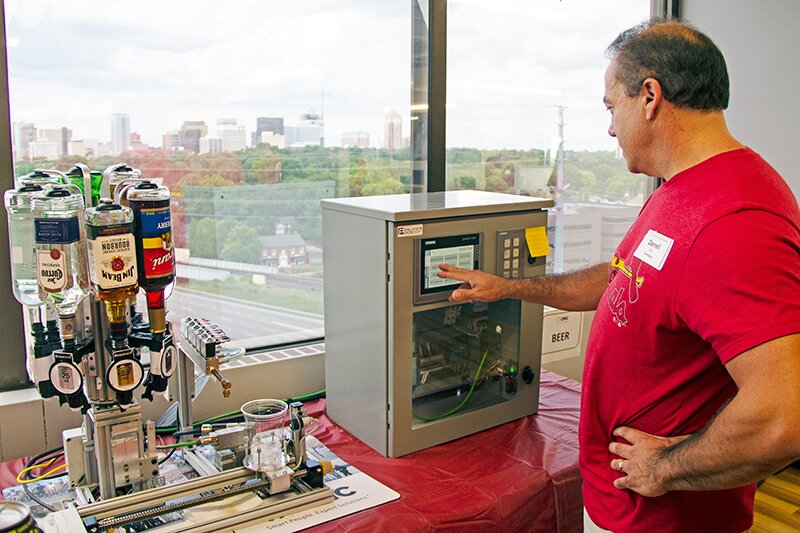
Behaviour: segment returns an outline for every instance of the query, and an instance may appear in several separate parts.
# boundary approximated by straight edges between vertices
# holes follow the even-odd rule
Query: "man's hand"
[[[663,473],[663,469],[659,468],[663,450],[688,438],[688,436],[670,437],[661,437],[653,435],[628,427],[623,426],[615,429],[613,434],[626,440],[631,444],[615,442],[609,443],[609,450],[622,459],[612,459],[611,468],[625,474],[614,481],[614,486],[619,489],[630,489],[644,496],[653,497],[659,496],[670,490],[669,481]]]
[[[477,270],[467,270],[446,264],[439,264],[440,271],[437,275],[442,278],[454,279],[465,283],[453,292],[449,298],[450,301],[468,301],[472,303],[476,301],[493,302],[510,296],[507,286],[509,281],[498,276]]]

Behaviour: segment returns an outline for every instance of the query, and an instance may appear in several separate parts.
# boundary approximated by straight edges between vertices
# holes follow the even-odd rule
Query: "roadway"
[[[324,333],[324,322],[322,316],[298,312],[203,292],[176,288],[166,303],[168,320],[176,325],[186,316],[205,318],[220,326],[230,338],[238,344],[248,348],[262,346],[295,342],[306,339],[322,337]],[[142,295],[140,295],[139,310],[146,309]]]

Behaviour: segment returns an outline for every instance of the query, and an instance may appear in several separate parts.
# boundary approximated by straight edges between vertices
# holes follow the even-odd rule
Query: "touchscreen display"
[[[421,246],[421,260],[422,266],[420,270],[421,278],[420,282],[421,295],[450,290],[462,283],[457,280],[452,280],[438,277],[438,264],[445,263],[461,268],[471,270],[480,268],[479,258],[480,254],[480,234],[472,234],[426,239],[422,239]]]

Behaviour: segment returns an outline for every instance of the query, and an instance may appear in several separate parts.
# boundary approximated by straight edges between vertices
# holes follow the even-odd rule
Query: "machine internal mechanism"
[[[519,332],[514,318],[518,312],[518,302],[503,301],[490,304],[480,303],[448,306],[415,313],[413,319],[414,346],[412,372],[412,402],[414,419],[424,422],[429,422],[502,402],[514,397],[518,389]]]

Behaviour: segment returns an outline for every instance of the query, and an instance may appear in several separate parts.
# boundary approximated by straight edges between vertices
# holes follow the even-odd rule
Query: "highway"
[[[295,342],[306,339],[322,337],[324,333],[322,316],[292,311],[218,295],[177,288],[166,302],[168,320],[176,325],[186,316],[205,318],[219,325],[234,342],[247,348]],[[146,307],[140,292],[139,308],[142,312]]]

